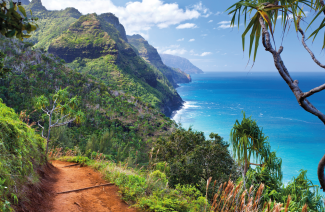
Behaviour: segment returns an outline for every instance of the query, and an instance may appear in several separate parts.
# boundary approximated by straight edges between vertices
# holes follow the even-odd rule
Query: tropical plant
[[[321,64],[307,45],[305,41],[305,32],[301,29],[300,24],[301,20],[306,16],[302,8],[309,8],[315,11],[314,19],[309,24],[306,30],[307,30],[323,12],[325,15],[325,5],[323,0],[240,0],[229,8],[229,14],[233,16],[230,24],[234,25],[237,17],[239,27],[241,14],[244,15],[245,28],[246,28],[242,36],[243,49],[245,49],[245,38],[248,32],[251,31],[250,37],[249,56],[251,56],[253,45],[255,40],[254,55],[254,62],[255,60],[261,36],[262,36],[262,43],[266,51],[270,52],[273,57],[274,63],[276,68],[283,79],[288,85],[295,96],[300,106],[308,112],[316,116],[325,124],[325,115],[314,106],[307,98],[325,89],[325,84],[314,88],[304,93],[299,86],[299,80],[293,80],[281,57],[283,50],[282,43],[278,50],[276,47],[274,37],[274,31],[279,15],[282,15],[282,25],[284,33],[288,27],[289,18],[291,15],[295,28],[296,32],[301,34],[301,41],[304,47],[310,55],[313,61],[322,68],[325,68],[325,65]],[[318,178],[323,189],[325,192],[325,178],[324,174],[325,164],[325,154],[319,163],[318,170]],[[318,34],[325,26],[325,19],[324,17],[319,26],[309,37],[315,39]],[[253,13],[254,13],[248,25],[246,26],[247,15]],[[322,48],[325,47],[325,40]],[[272,40],[275,47],[272,46]]]
[[[36,30],[37,26],[34,22],[39,20],[35,17],[28,18],[25,10],[23,6],[19,3],[13,2],[12,0],[6,1],[8,0],[1,0],[0,5],[0,33],[5,36],[11,38],[11,37],[15,37],[21,40],[25,38],[28,38],[32,35],[29,35],[31,32]],[[32,11],[30,11],[31,15],[32,17]]]
[[[228,150],[229,145],[218,134],[210,133],[210,139],[205,139],[204,133],[195,131],[190,128],[187,130],[179,127],[167,138],[158,139],[152,153],[153,161],[157,164],[157,162],[167,162],[166,167],[169,184],[173,187],[179,184],[195,185],[201,192],[205,192],[205,186],[208,179],[212,177],[219,182],[222,182],[229,179],[230,174],[234,180],[238,176],[235,164]]]
[[[77,109],[79,102],[78,96],[76,96],[70,99],[68,98],[69,92],[68,93],[68,87],[64,89],[60,89],[53,95],[51,99],[49,99],[43,95],[39,96],[34,99],[35,103],[35,109],[42,110],[45,114],[42,115],[42,120],[48,119],[48,123],[47,128],[48,128],[47,137],[44,136],[45,127],[40,124],[41,119],[38,122],[38,126],[42,127],[42,137],[47,140],[46,149],[46,155],[48,152],[48,145],[49,145],[51,129],[57,127],[66,125],[72,122],[79,124],[83,121],[84,116],[83,112]]]
[[[269,153],[268,143],[267,141],[268,137],[264,135],[264,134],[257,124],[256,121],[251,119],[251,117],[246,118],[245,112],[243,112],[243,118],[241,124],[237,119],[230,133],[230,141],[232,145],[233,155],[235,159],[243,166],[243,174],[246,175],[250,164],[255,165],[263,165],[261,164],[254,164],[250,162],[252,156],[257,161],[261,161],[266,159]]]

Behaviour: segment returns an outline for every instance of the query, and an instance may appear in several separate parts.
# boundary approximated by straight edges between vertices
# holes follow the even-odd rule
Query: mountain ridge
[[[159,54],[158,53],[157,49],[150,45],[148,41],[144,39],[141,35],[136,34],[136,35],[131,36],[127,35],[127,38],[130,44],[136,48],[138,54],[147,62],[154,66],[166,76],[168,80],[172,83],[174,87],[178,87],[177,83],[187,83],[191,82],[191,76],[179,70],[175,70],[172,68],[167,66],[163,63],[161,58]]]
[[[188,74],[197,74],[204,73],[203,71],[191,63],[188,59],[178,56],[167,54],[160,54],[160,56],[164,64],[171,67],[180,69],[184,72]]]

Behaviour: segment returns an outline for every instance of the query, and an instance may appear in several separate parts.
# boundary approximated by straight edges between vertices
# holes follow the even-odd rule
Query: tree
[[[43,120],[48,122],[47,126],[43,125],[43,127],[40,123],[41,120],[38,121],[38,125],[42,128],[42,137],[47,140],[46,149],[46,155],[48,152],[48,146],[50,139],[50,134],[52,128],[61,126],[66,125],[72,122],[79,124],[83,121],[84,115],[82,111],[78,111],[76,110],[79,103],[78,97],[76,96],[70,99],[68,97],[69,93],[67,88],[63,89],[59,89],[56,93],[52,95],[52,98],[48,98],[43,95],[39,96],[34,99],[36,109],[40,110],[46,114],[41,115]],[[47,137],[44,136],[44,131],[46,127],[48,128],[47,133]]]
[[[1,34],[7,37],[15,37],[21,40],[25,38],[28,38],[32,35],[29,35],[31,32],[36,30],[38,25],[34,25],[34,21],[38,20],[38,19],[34,17],[28,18],[25,10],[21,3],[16,3],[11,0],[7,1],[5,0],[1,0],[0,5],[0,30]],[[30,11],[31,15],[32,17],[32,11]]]
[[[307,28],[319,17],[321,13],[325,13],[325,5],[323,0],[241,0],[229,7],[228,9],[233,16],[231,21],[231,25],[234,26],[237,17],[239,27],[241,14],[244,14],[244,20],[246,29],[242,35],[243,49],[245,49],[245,38],[248,32],[251,31],[250,37],[249,56],[251,56],[253,45],[255,40],[254,53],[254,63],[262,34],[262,43],[266,51],[270,52],[273,58],[275,66],[282,78],[288,85],[295,96],[300,106],[308,112],[316,116],[325,124],[325,115],[314,106],[307,98],[325,89],[325,84],[314,88],[309,91],[304,92],[300,89],[298,80],[293,80],[281,57],[284,47],[281,45],[278,50],[272,46],[272,40],[275,45],[274,36],[274,29],[276,25],[278,17],[281,13],[282,19],[281,21],[284,33],[287,28],[290,14],[293,20],[296,32],[302,34],[301,42],[310,55],[313,61],[322,68],[325,68],[325,65],[321,64],[316,58],[305,42],[306,39],[304,31],[300,28],[300,23],[304,16],[303,8],[309,8],[312,10],[316,11],[314,19],[312,20]],[[325,192],[325,178],[324,174],[325,162],[325,154],[318,165],[318,177],[324,192]],[[325,28],[325,17],[319,26],[308,38],[316,37],[321,29]],[[247,14],[250,14],[255,12],[247,26],[246,27]],[[325,48],[325,38],[324,40],[323,48]]]
[[[168,138],[161,138],[157,140],[156,145],[153,151],[153,157],[156,162],[167,162],[169,171],[168,174],[170,186],[175,186],[178,184],[189,184],[196,185],[203,193],[206,189],[206,182],[211,177],[218,182],[223,182],[228,180],[231,174],[233,179],[237,177],[237,173],[234,161],[231,156],[228,150],[228,145],[218,134],[210,133],[210,140],[206,140],[203,132],[193,131],[190,127],[187,131],[179,126]]]
[[[275,152],[271,152],[271,148],[268,141],[268,137],[263,134],[262,130],[258,126],[255,120],[252,120],[251,117],[246,118],[245,112],[241,112],[243,113],[243,119],[240,124],[237,119],[231,131],[230,136],[230,141],[232,145],[233,153],[234,158],[243,166],[243,178],[245,184],[245,177],[247,172],[250,165],[254,165],[267,168],[271,176],[280,180],[282,180],[282,170],[281,172],[282,160],[277,158]],[[251,163],[251,156],[260,164]]]
[[[28,35],[37,29],[37,24],[33,24],[38,19],[34,17],[28,18],[25,10],[21,3],[14,3],[12,0],[8,1],[4,0],[0,0],[0,33],[4,36],[10,38],[15,37],[21,40],[28,38],[32,35]],[[7,68],[3,68],[3,60],[4,54],[0,52],[0,78],[4,77],[4,76],[11,71]],[[32,11],[30,11],[31,15],[32,17]]]
[[[264,148],[267,141],[268,137],[265,137],[263,132],[259,128],[255,120],[252,120],[251,117],[247,118],[244,111],[243,114],[243,119],[240,124],[237,119],[230,133],[230,141],[232,145],[233,152],[234,158],[236,158],[239,163],[243,165],[243,174],[246,175],[248,168],[250,164],[251,156],[255,157],[256,161],[260,158],[263,160],[266,154],[260,154],[267,151]],[[259,164],[253,164],[256,165],[261,165]]]

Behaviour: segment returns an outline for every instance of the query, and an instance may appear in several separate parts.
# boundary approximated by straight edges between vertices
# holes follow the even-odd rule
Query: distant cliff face
[[[157,50],[152,46],[140,35],[134,35],[132,36],[127,36],[127,38],[130,44],[135,47],[138,52],[139,56],[140,56],[147,62],[154,66],[165,75],[167,79],[171,82],[174,87],[177,87],[177,83],[187,83],[191,81],[191,79],[189,75],[185,73],[180,70],[173,69],[167,66],[163,63],[161,58]]]
[[[33,8],[33,15],[39,17],[39,29],[34,32],[28,41],[34,43],[36,48],[43,48],[56,55],[68,62],[70,67],[79,72],[87,75],[91,75],[114,89],[135,97],[139,97],[148,104],[159,107],[165,115],[170,115],[173,109],[182,105],[183,101],[164,74],[151,64],[146,63],[139,55],[135,47],[131,46],[128,42],[123,25],[119,24],[119,19],[111,13],[107,13],[100,15],[93,14],[83,15],[74,8],[67,8],[63,10],[55,11],[49,11],[42,5],[41,0],[34,0],[30,4],[25,6],[26,10]]]
[[[120,24],[119,20],[114,14],[110,13],[106,13],[99,15],[99,16],[107,22],[113,25],[119,32],[122,39],[126,42],[128,42],[125,29],[123,25],[121,24]]]
[[[177,56],[166,54],[160,54],[162,60],[165,65],[175,68],[179,68],[180,69],[184,72],[188,74],[195,74],[204,73],[202,70],[192,64],[188,59]]]
[[[82,17],[77,21],[69,27],[68,31],[52,42],[48,50],[51,53],[57,55],[64,60],[69,63],[73,61],[78,57],[83,58],[89,58],[91,59],[100,57],[109,54],[113,56],[117,57],[118,51],[116,43],[108,34],[108,33],[101,29],[101,24],[98,19],[96,14],[90,14]]]
[[[30,9],[31,9],[33,13],[36,12],[43,11],[47,11],[47,10],[43,5],[41,1],[42,0],[33,0],[28,4],[29,8]],[[26,1],[25,3],[27,3]]]

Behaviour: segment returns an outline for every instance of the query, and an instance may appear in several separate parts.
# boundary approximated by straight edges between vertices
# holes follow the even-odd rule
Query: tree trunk
[[[281,45],[278,51],[274,50],[271,44],[270,39],[270,35],[262,17],[260,16],[259,21],[262,27],[262,43],[266,51],[269,51],[272,55],[274,60],[275,66],[281,76],[289,86],[296,98],[299,104],[303,109],[312,114],[316,116],[325,124],[325,115],[321,112],[308,101],[307,98],[316,93],[321,91],[325,89],[325,85],[320,86],[311,90],[308,92],[302,92],[298,84],[298,80],[293,80],[290,75],[282,60],[280,55],[283,51],[283,47]],[[325,181],[324,177],[325,161],[325,154],[320,161],[318,167],[318,178],[322,188],[325,193]],[[312,58],[316,63],[322,67],[318,60],[316,60],[313,54],[310,50],[306,45],[304,41],[305,37],[304,38],[304,33],[299,27],[299,31],[302,35],[302,41],[303,45],[310,54]],[[320,1],[323,7],[325,2]],[[324,13],[325,15],[325,10]]]
[[[244,175],[245,177],[248,170],[248,164],[247,159],[245,159],[244,168]]]
[[[47,139],[46,150],[46,157],[48,153],[48,147],[50,139],[51,125],[52,113],[49,117],[49,126]]]
[[[324,175],[325,159],[325,154],[320,161],[319,163],[317,172],[319,181],[321,186],[321,190],[322,188],[324,193],[325,191],[325,180]]]

